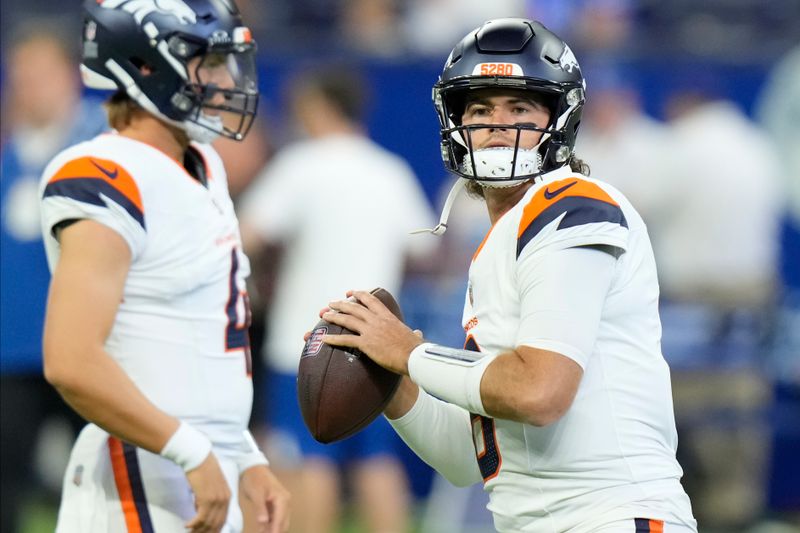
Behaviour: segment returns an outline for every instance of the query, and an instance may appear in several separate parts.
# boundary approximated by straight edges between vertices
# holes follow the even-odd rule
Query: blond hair
[[[118,131],[122,130],[130,124],[134,115],[145,111],[122,90],[117,90],[104,104],[109,125],[114,129]]]

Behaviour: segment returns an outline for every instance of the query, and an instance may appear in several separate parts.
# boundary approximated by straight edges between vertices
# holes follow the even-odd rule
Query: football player
[[[57,527],[58,532],[156,531],[235,532],[243,529],[277,532],[288,528],[288,494],[274,477],[248,430],[252,393],[248,335],[249,312],[245,281],[250,265],[241,250],[239,232],[221,160],[208,143],[219,136],[242,139],[255,116],[258,93],[254,61],[255,43],[232,2],[225,0],[85,0],[81,73],[88,87],[116,90],[107,106],[112,131],[59,153],[44,170],[41,185],[43,232],[52,278],[44,335],[45,375],[71,406],[89,422],[76,441],[66,473]]]
[[[656,269],[646,228],[637,212],[617,189],[587,176],[588,168],[573,152],[585,97],[585,83],[577,60],[566,43],[534,20],[496,19],[469,33],[453,50],[434,89],[434,102],[441,125],[441,148],[446,167],[460,177],[455,190],[464,185],[485,200],[492,227],[472,258],[463,317],[466,340],[464,350],[424,342],[366,291],[352,291],[358,301],[333,301],[323,317],[358,334],[324,336],[325,343],[358,348],[383,366],[406,377],[385,413],[399,434],[417,454],[457,486],[483,482],[497,529],[504,532],[696,533],[690,502],[680,483],[682,471],[676,459],[677,444],[668,367],[661,353]],[[446,228],[446,209],[436,233]]]

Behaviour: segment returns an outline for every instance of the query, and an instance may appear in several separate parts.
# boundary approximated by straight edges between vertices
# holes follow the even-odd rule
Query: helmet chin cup
[[[461,170],[466,177],[477,180],[484,187],[504,188],[518,185],[539,174],[541,170],[541,156],[537,150],[528,150],[511,147],[493,147],[484,149],[475,150],[464,155],[461,166]]]
[[[200,143],[208,144],[219,138],[221,129],[217,126],[210,127],[202,123],[206,121],[211,122],[208,117],[203,116],[197,121],[184,121],[182,124],[182,128],[186,133],[190,140]],[[221,118],[217,121],[221,124]]]

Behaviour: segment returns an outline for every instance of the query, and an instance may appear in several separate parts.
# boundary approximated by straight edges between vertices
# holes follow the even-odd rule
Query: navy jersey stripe
[[[544,227],[566,212],[566,214],[559,224],[557,230],[590,223],[605,222],[615,223],[627,228],[627,221],[620,207],[602,200],[579,196],[568,196],[556,202],[544,210],[531,222],[518,239],[517,248],[517,258],[524,248]]]
[[[129,480],[134,501],[141,527],[142,533],[155,533],[147,504],[146,496],[142,481],[140,467],[138,461],[137,450],[135,446],[123,442],[123,451],[128,473]]]
[[[86,178],[73,178],[56,180],[47,184],[42,197],[61,196],[103,207],[108,207],[100,195],[101,193],[111,199],[125,209],[142,227],[146,229],[143,212],[129,199],[120,191],[106,181],[100,178],[84,177]]]
[[[470,336],[466,339],[464,347],[465,350],[480,352],[481,351],[477,344],[476,340],[471,336]]]

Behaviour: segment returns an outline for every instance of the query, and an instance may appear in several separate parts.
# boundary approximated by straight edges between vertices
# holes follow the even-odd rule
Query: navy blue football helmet
[[[468,34],[452,51],[433,90],[433,98],[440,122],[442,158],[448,170],[464,178],[477,180],[484,186],[509,186],[566,165],[573,151],[585,99],[585,83],[577,60],[567,44],[538,22],[519,18],[505,18],[488,21]],[[491,127],[484,124],[462,126],[461,119],[469,93],[483,89],[504,89],[524,91],[537,101],[544,103],[550,111],[551,121],[545,129],[531,124],[501,126],[516,131],[517,145],[503,156],[502,163],[496,164],[496,157],[491,165],[481,164],[480,159],[486,155],[472,150],[471,133],[477,129]],[[534,150],[521,150],[519,146],[520,135],[525,129],[543,132],[540,142]]]
[[[232,0],[84,0],[83,52],[81,68],[85,85],[93,88],[122,90],[142,108],[168,123],[184,129],[192,140],[209,142],[220,135],[237,140],[244,138],[255,117],[259,95],[255,62],[256,45],[248,28],[243,25],[240,14]]]

